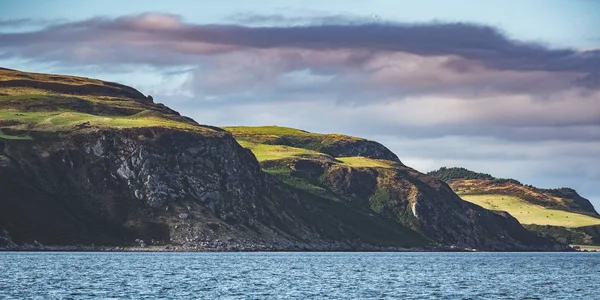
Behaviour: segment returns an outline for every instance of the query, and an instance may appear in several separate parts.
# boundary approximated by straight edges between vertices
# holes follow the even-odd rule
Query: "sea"
[[[0,299],[600,299],[600,253],[488,253],[484,252],[460,253],[405,252],[401,253],[311,252],[196,253],[74,252],[0,252]]]

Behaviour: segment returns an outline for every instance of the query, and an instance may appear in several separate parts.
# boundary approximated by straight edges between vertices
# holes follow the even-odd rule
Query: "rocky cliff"
[[[550,250],[564,247],[527,231],[509,216],[500,216],[461,200],[442,182],[404,166],[392,152],[376,142],[339,135],[294,134],[253,136],[250,131],[243,142],[220,128],[199,125],[129,87],[92,79],[0,70],[0,229],[3,247],[18,244],[148,246],[164,246],[203,250],[390,250],[427,247],[496,250]],[[275,154],[246,149],[250,144],[260,147],[278,147],[299,152],[298,156],[258,162],[256,156]]]
[[[354,156],[351,151],[321,152],[323,148],[310,144],[294,143],[297,147],[290,147],[288,143],[279,138],[281,134],[288,136],[293,134],[293,129],[274,127],[230,127],[226,130],[231,131],[241,144],[249,148],[260,158],[263,169],[287,185],[302,190],[315,197],[349,203],[354,206],[373,211],[382,218],[417,231],[435,243],[460,248],[471,248],[491,250],[543,249],[552,245],[547,241],[524,229],[517,220],[508,214],[499,215],[460,199],[447,184],[435,178],[418,172],[404,165],[398,160],[378,159],[378,156]],[[344,140],[352,141],[357,138],[340,135],[324,135],[302,132],[301,135],[310,135],[321,144],[333,144],[342,145]],[[280,140],[283,147],[274,144]],[[331,137],[336,141],[328,141]]]

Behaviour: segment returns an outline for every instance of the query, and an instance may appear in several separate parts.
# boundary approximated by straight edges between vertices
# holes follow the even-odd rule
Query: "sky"
[[[409,1],[390,0],[186,1],[130,1],[0,0],[0,66],[26,71],[86,76],[127,84],[203,124],[218,125],[271,125],[288,126],[321,133],[340,133],[364,137],[381,142],[397,154],[404,163],[424,173],[445,166],[459,166],[545,188],[572,187],[600,209],[600,29],[600,0],[505,0],[501,1],[433,0]]]

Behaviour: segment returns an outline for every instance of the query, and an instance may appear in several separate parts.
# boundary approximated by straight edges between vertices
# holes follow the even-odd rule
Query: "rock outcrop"
[[[220,132],[210,135],[153,127],[145,128],[75,132],[60,136],[39,133],[30,140],[0,140],[0,191],[3,197],[0,207],[0,227],[10,231],[15,241],[23,243],[35,240],[47,245],[96,244],[136,244],[135,240],[143,240],[149,244],[201,245],[214,247],[214,241],[222,240],[222,246],[235,245],[242,247],[261,245],[267,249],[312,249],[351,249],[366,246],[385,246],[408,247],[426,245],[425,240],[417,233],[407,228],[369,216],[365,213],[348,208],[344,205],[332,203],[324,206],[283,186],[263,172],[251,152],[239,146],[229,134]],[[364,222],[360,224],[346,223],[348,219]],[[373,229],[382,236],[368,236]]]
[[[455,194],[448,185],[441,181],[399,164],[394,164],[388,168],[379,168],[369,167],[355,168],[341,164],[333,164],[323,161],[321,165],[322,172],[315,172],[314,160],[309,163],[302,158],[283,163],[293,168],[292,176],[305,179],[331,191],[341,199],[368,207],[383,217],[413,229],[439,244],[459,248],[470,248],[486,250],[510,250],[559,249],[563,248],[523,228],[517,220],[508,214],[500,215],[464,201]],[[265,162],[264,166],[274,168],[274,162]],[[304,171],[301,167],[303,166],[311,170]]]

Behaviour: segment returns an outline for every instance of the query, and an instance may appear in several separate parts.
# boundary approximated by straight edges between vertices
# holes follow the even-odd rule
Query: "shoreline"
[[[25,245],[27,246],[7,247],[0,248],[0,252],[104,252],[108,253],[112,252],[119,253],[131,252],[140,253],[172,252],[189,253],[208,253],[263,252],[329,252],[333,253],[338,252],[407,252],[434,252],[438,253],[465,252],[487,252],[491,253],[504,252],[575,252],[600,252],[600,249],[580,247],[570,247],[566,249],[514,249],[484,250],[465,248],[449,248],[445,247],[425,248],[407,248],[385,247],[346,248],[328,249],[305,248],[301,249],[295,248],[204,248],[180,246],[151,246],[147,247],[125,246],[41,246]]]

